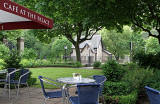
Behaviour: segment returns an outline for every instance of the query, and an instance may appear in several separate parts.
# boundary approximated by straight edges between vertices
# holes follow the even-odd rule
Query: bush
[[[106,95],[110,96],[117,95],[127,95],[127,94],[131,93],[132,90],[129,84],[130,83],[124,82],[113,82],[107,81],[104,86],[104,93],[105,91]]]
[[[146,68],[149,67],[153,68],[160,69],[160,53],[155,54],[151,54],[150,52],[150,54],[146,54],[142,52],[141,53],[137,53],[133,58],[135,62],[136,62],[141,66]]]
[[[144,81],[144,86],[148,86],[158,90],[160,90],[160,80],[159,82],[160,78],[160,71],[158,70],[156,71],[151,75],[147,77]]]
[[[21,62],[21,58],[18,53],[17,51],[14,50],[10,51],[9,56],[9,57],[4,60],[6,64],[6,66],[4,67],[9,68],[17,68],[17,69],[22,67],[20,63]]]
[[[152,74],[152,70],[140,69],[136,69],[138,70],[131,70],[127,72],[129,73],[126,73],[122,79],[122,81],[128,82],[129,83],[131,88],[134,89],[139,89],[144,81],[145,79],[146,81],[146,77]]]
[[[0,59],[4,59],[3,60],[8,58],[9,56],[9,48],[3,44],[0,43]]]
[[[35,50],[31,49],[25,49],[22,54],[22,58],[25,59],[36,59],[37,58],[37,54]]]
[[[108,81],[112,81],[116,82],[121,80],[121,79],[125,73],[125,71],[122,67],[122,66],[117,63],[116,61],[112,60],[110,61],[109,61],[102,66],[103,72],[106,77]]]
[[[101,62],[97,61],[95,61],[93,65],[94,68],[99,68],[101,66]]]
[[[77,61],[77,62],[74,63],[74,67],[78,68],[83,66],[82,65],[81,63]]]
[[[126,68],[129,70],[134,70],[139,69],[139,66],[135,63],[128,63],[127,65],[126,63]]]
[[[127,95],[115,96],[106,96],[108,95],[105,96],[106,102],[106,104],[136,104],[137,99],[138,95],[137,91],[136,90]]]
[[[4,69],[6,64],[3,59],[0,59],[0,70]]]

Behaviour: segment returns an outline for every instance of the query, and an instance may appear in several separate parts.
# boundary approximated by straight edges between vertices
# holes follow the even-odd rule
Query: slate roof
[[[98,48],[99,44],[103,41],[102,40],[101,34],[100,36],[97,32],[92,38],[91,40],[87,40],[80,44],[79,47],[81,49],[82,49],[87,45],[89,45],[93,53],[95,53],[95,51],[96,53],[95,48]],[[103,46],[103,42],[102,44],[103,52],[107,53],[107,54],[111,55],[111,53],[106,50],[105,49]],[[75,48],[73,44],[72,47],[73,48]],[[75,37],[75,39],[76,39],[76,38]]]
[[[86,43],[87,44],[91,47],[89,48],[95,49],[93,48],[98,48],[99,45],[101,41],[101,35],[99,35],[98,33],[94,35],[91,40],[87,40],[80,44],[80,46],[79,46],[81,49],[85,47]],[[72,44],[72,48],[76,48],[73,46]]]

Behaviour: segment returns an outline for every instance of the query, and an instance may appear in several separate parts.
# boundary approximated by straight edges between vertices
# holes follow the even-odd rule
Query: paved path
[[[8,95],[3,93],[3,91],[2,93],[3,89],[0,89],[0,104],[43,104],[44,98],[42,93],[41,88],[29,88],[29,92],[28,94],[28,89],[26,88],[24,88],[20,90],[20,94],[18,98],[16,96],[16,90],[11,90],[11,100],[8,99]],[[63,104],[62,102],[62,98],[57,98],[55,99],[51,99],[47,100],[47,104]],[[74,92],[75,89],[72,89],[71,92],[71,93],[75,93]],[[50,91],[54,91],[51,89],[47,90]]]

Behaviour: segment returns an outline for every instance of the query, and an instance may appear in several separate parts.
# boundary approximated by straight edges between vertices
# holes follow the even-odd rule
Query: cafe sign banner
[[[23,29],[51,29],[53,26],[53,21],[50,19],[33,11],[26,8],[14,2],[7,0],[0,0],[0,30],[6,30]]]

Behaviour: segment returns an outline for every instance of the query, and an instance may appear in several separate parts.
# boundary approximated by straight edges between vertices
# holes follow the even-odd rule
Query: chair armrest
[[[43,77],[41,80],[43,80],[45,82],[49,84],[56,86],[56,87],[62,88],[62,86],[49,82],[50,81],[58,83],[60,83],[56,81],[48,78],[49,78]],[[47,79],[46,81],[45,79]],[[45,78],[45,79],[42,79]],[[48,80],[48,81],[47,81]]]
[[[19,84],[21,80],[21,78],[22,78],[26,75],[30,73],[30,71],[29,71],[25,73],[19,77]]]
[[[7,74],[9,76],[14,73],[21,70],[22,69],[18,69],[16,70],[15,70]]]

